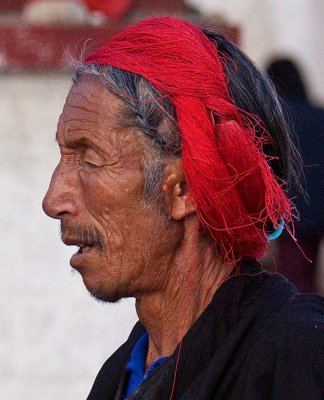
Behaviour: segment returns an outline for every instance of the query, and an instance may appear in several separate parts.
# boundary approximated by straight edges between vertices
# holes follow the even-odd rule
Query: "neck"
[[[183,337],[199,317],[211,301],[215,293],[222,283],[231,272],[231,268],[220,263],[211,248],[191,244],[187,246],[182,247],[169,269],[170,273],[162,289],[136,298],[136,309],[140,320],[149,334],[149,345],[146,366],[148,367],[158,358],[172,354]]]

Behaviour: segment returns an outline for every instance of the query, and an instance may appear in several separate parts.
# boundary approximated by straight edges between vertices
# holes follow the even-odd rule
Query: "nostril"
[[[49,217],[57,219],[61,219],[63,215],[68,214],[75,214],[77,209],[76,204],[76,200],[75,180],[71,178],[70,171],[65,170],[61,163],[59,163],[54,172],[52,176],[50,184],[46,194],[43,200],[42,205],[44,211]]]
[[[42,202],[42,206],[44,213],[50,217],[55,218],[56,213],[53,205],[53,198],[50,197],[47,192]]]
[[[61,219],[64,215],[69,214],[76,214],[76,205],[70,193],[63,192],[57,193],[53,193],[49,190],[46,194],[43,200],[42,205],[43,211],[50,217],[56,219]]]
[[[42,205],[43,211],[50,217],[56,219],[61,219],[63,215],[73,213],[73,209],[72,202],[70,201],[64,201],[59,197],[54,198],[47,195],[46,195],[43,200]]]

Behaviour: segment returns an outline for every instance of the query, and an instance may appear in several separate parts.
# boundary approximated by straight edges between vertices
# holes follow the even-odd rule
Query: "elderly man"
[[[88,400],[139,399],[199,399],[258,400],[323,399],[324,333],[323,300],[315,295],[300,295],[281,275],[267,273],[256,260],[266,252],[269,240],[279,236],[284,224],[293,237],[293,207],[285,192],[286,183],[294,176],[294,148],[274,92],[263,76],[240,50],[222,36],[175,18],[162,17],[146,20],[121,32],[77,67],[75,78],[58,124],[57,140],[61,150],[61,159],[53,175],[43,206],[46,214],[61,221],[62,239],[65,244],[80,246],[70,263],[81,275],[85,285],[92,295],[103,301],[114,302],[126,297],[135,297],[139,320],[126,342],[107,361],[99,372],[89,396]]]

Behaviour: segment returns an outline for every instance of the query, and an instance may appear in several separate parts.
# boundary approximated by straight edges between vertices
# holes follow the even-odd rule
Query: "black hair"
[[[248,57],[234,44],[223,36],[210,29],[203,29],[204,34],[216,45],[222,60],[224,71],[228,80],[228,87],[233,103],[238,107],[250,113],[255,115],[263,122],[264,126],[272,139],[272,143],[264,145],[264,151],[271,159],[270,164],[276,176],[286,181],[288,185],[299,186],[298,182],[299,180],[300,158],[293,141],[293,134],[284,115],[282,107],[277,95],[276,91],[268,77],[260,71]]]

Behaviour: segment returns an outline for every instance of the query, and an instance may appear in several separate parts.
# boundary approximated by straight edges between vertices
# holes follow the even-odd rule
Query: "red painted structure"
[[[34,26],[21,23],[19,14],[26,0],[0,0],[0,13],[11,13],[17,17],[6,20],[8,22],[0,22],[0,71],[18,71],[28,69],[56,69],[64,68],[68,65],[70,56],[78,59],[84,47],[87,54],[105,43],[111,36],[130,23],[129,15],[124,18],[110,20],[105,26],[97,27],[87,26]],[[155,12],[183,16],[189,10],[182,0],[132,0],[131,12],[135,11],[144,17]],[[237,42],[238,32],[237,28],[221,27],[227,35]]]
[[[117,24],[106,28],[81,27],[39,27],[26,25],[16,26],[0,26],[0,33],[1,37],[0,48],[0,70],[44,69],[55,69],[65,67],[68,63],[69,54],[74,57],[78,57],[86,43],[87,53],[92,51],[99,46],[103,45],[107,39],[120,30],[122,26]]]

